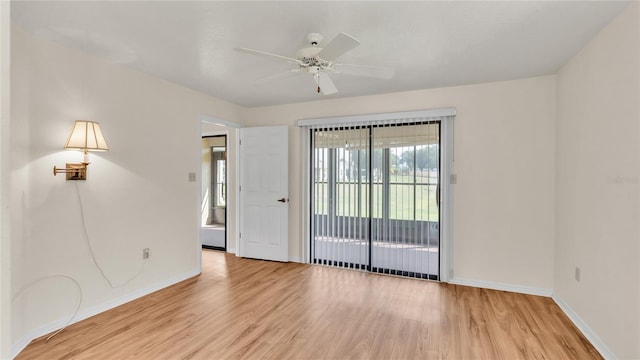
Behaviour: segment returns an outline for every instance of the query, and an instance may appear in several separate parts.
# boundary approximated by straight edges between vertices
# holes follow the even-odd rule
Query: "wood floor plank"
[[[490,359],[603,359],[552,300],[548,298],[324,267],[243,259],[217,251],[203,251],[203,274],[72,325],[46,344],[43,338],[35,340],[18,356],[18,360],[45,359],[339,359],[439,359],[446,360]]]

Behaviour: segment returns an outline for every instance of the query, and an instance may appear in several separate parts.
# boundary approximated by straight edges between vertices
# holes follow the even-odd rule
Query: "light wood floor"
[[[46,344],[41,338],[29,345],[16,359],[349,359],[591,359],[602,359],[552,300],[548,298],[459,286],[331,268],[291,263],[287,264],[243,259],[213,251],[203,251],[203,274],[73,325]]]

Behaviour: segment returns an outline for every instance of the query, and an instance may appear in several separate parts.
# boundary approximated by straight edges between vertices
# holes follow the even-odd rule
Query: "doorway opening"
[[[227,135],[202,136],[202,178],[201,221],[201,240],[203,248],[222,250],[226,251],[227,247],[227,174]]]

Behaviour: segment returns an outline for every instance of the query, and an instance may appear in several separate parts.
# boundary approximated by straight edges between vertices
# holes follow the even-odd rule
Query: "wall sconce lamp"
[[[88,151],[105,151],[109,150],[108,146],[98,122],[82,120],[76,120],[64,148],[68,150],[82,150],[84,154],[84,158],[82,163],[67,163],[65,168],[60,169],[54,166],[53,171],[54,176],[60,173],[66,173],[66,180],[86,180],[87,174],[87,166],[89,165],[88,156]]]

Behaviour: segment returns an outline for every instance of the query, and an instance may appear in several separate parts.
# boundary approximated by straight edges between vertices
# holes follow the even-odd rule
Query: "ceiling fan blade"
[[[320,51],[317,55],[320,58],[326,60],[335,60],[348,51],[358,46],[360,43],[358,40],[351,36],[344,33],[340,33]]]
[[[325,95],[329,95],[338,92],[337,88],[331,79],[325,72],[320,72],[314,76],[314,79],[321,92]]]
[[[334,64],[334,70],[338,73],[352,75],[357,76],[368,77],[382,79],[389,79],[393,78],[396,70],[392,68],[363,65],[343,64]]]
[[[278,73],[258,79],[252,82],[252,84],[261,84],[289,77],[294,75],[300,73],[301,70],[298,68],[294,69],[292,69],[284,72]]]
[[[244,52],[251,54],[265,57],[270,58],[274,60],[276,59],[281,61],[285,61],[291,63],[299,65],[303,63],[300,60],[293,58],[274,54],[266,52],[253,49],[245,48],[236,48],[236,50]]]

